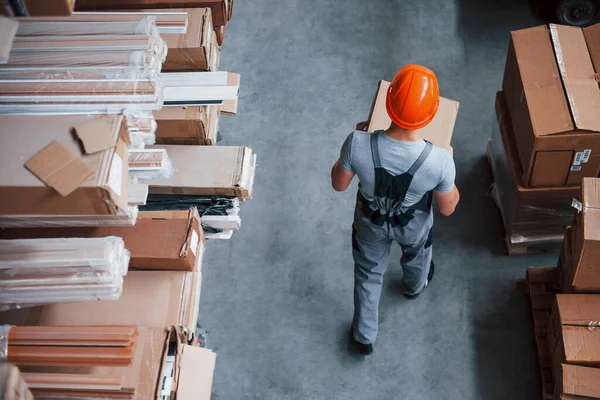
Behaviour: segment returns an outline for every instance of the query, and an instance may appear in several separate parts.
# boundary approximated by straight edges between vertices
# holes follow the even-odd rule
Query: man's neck
[[[393,139],[401,141],[416,141],[421,140],[418,133],[418,130],[408,130],[400,127],[394,124],[393,124],[385,131],[386,135]]]

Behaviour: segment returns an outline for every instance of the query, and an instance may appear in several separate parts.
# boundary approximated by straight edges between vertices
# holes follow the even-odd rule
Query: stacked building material
[[[225,23],[231,14],[231,1],[182,2],[178,5],[153,2],[128,8],[128,1],[113,3],[128,11],[77,12],[70,17],[52,15],[37,19],[27,15],[11,22],[15,35],[14,44],[9,34],[0,38],[6,45],[6,64],[0,64],[0,141],[3,174],[0,178],[0,305],[9,310],[0,313],[0,323],[14,325],[11,335],[25,335],[24,325],[50,333],[60,329],[81,333],[81,327],[92,326],[98,334],[118,325],[133,324],[138,334],[134,348],[71,343],[67,353],[56,344],[31,346],[8,338],[9,359],[20,365],[24,379],[36,398],[210,399],[216,354],[200,347],[196,335],[206,237],[228,237],[240,227],[239,204],[252,196],[256,155],[248,147],[215,147],[219,133],[219,114],[236,114],[240,75],[217,71]],[[22,265],[19,275],[13,261],[2,271],[2,243],[13,245],[47,243],[40,253],[25,247],[29,269]],[[118,240],[123,254],[102,263],[102,255],[88,244]],[[86,250],[91,258],[83,266],[68,258]],[[146,204],[151,190],[150,211],[138,212],[138,207]],[[95,9],[93,2],[83,2],[81,8]],[[74,248],[63,248],[65,243],[78,243]],[[102,357],[101,363],[89,361],[95,356]],[[120,264],[118,272],[107,266]],[[157,142],[168,146],[147,147]]]
[[[110,237],[101,238],[61,238],[0,240],[0,305],[1,309],[19,308],[48,303],[91,300],[115,300],[121,296],[123,285],[123,276],[127,274],[130,255],[120,237]]]

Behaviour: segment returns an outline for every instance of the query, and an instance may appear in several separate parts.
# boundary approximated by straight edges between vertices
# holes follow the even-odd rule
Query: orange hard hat
[[[405,129],[414,130],[419,129],[427,125],[433,118],[438,110],[439,102],[439,89],[437,79],[433,71],[425,67],[414,64],[409,64],[400,70],[393,79],[388,90],[386,101],[386,107],[388,115],[395,124]]]

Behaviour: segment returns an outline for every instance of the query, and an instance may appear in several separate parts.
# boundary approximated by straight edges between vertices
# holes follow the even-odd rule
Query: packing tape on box
[[[600,320],[596,321],[590,321],[589,325],[588,326],[589,331],[592,331],[597,328],[600,328]]]
[[[0,359],[6,360],[8,357],[8,340],[9,332],[12,326],[10,325],[3,325],[1,326],[0,327]]]

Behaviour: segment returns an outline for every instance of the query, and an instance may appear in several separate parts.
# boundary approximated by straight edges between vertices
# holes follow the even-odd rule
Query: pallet
[[[559,292],[559,287],[558,283],[559,275],[556,267],[532,267],[527,269],[526,278],[517,282],[517,287],[529,293],[533,319],[534,335],[542,381],[542,400],[552,400],[554,391],[554,380],[552,370],[552,354],[548,348],[546,335],[552,307],[555,298],[555,294]]]
[[[509,256],[518,255],[535,254],[554,253],[559,253],[561,248],[562,243],[562,239],[551,240],[547,241],[536,241],[521,243],[512,243],[510,236],[511,235],[505,234],[505,241],[507,252]]]
[[[504,230],[504,239],[508,256],[519,255],[551,253],[559,253],[564,235],[528,235],[528,241],[519,240],[519,235],[515,234],[511,231],[510,226],[506,226],[503,211],[499,198],[494,201],[499,210]],[[491,146],[488,141],[486,156],[492,175],[493,183],[497,181],[496,177],[497,175],[496,168],[492,160]],[[491,192],[493,198],[493,189]]]

